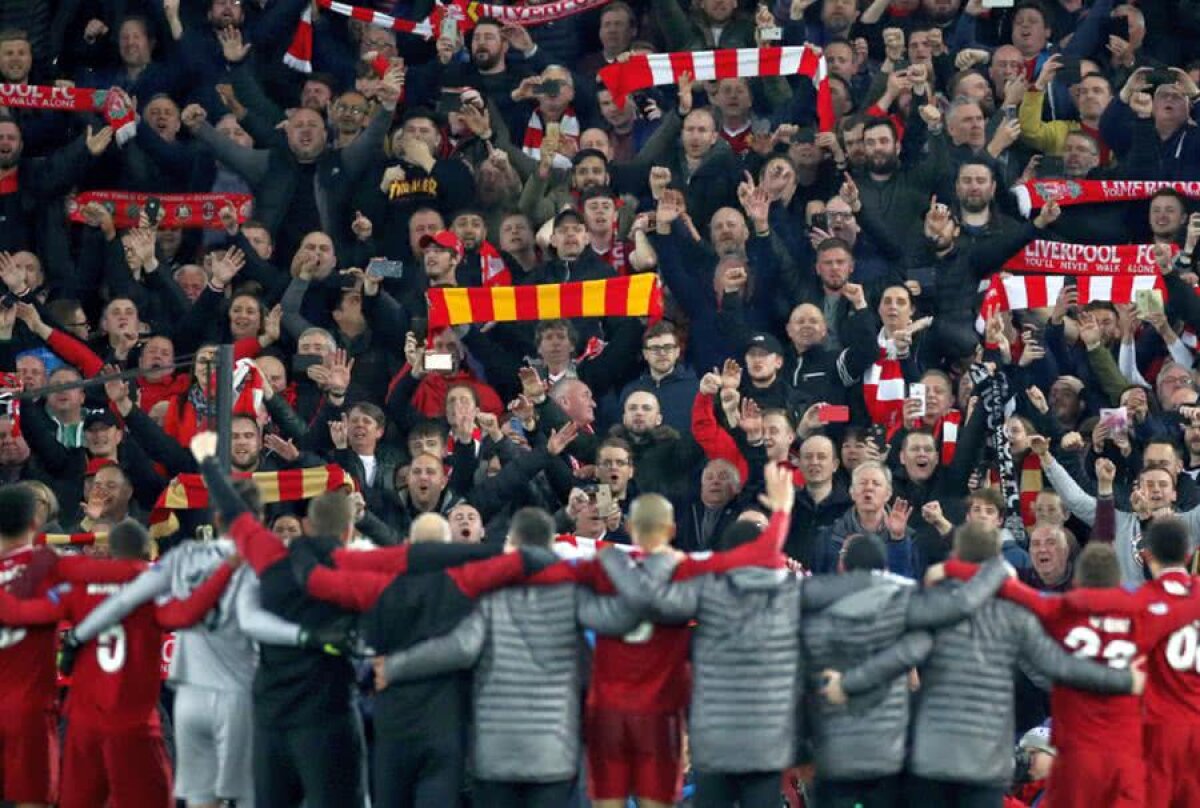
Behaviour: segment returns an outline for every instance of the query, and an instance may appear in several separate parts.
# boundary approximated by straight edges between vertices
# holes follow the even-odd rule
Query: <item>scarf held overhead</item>
[[[455,20],[460,32],[469,31],[481,18],[494,18],[501,22],[525,26],[542,24],[562,19],[606,5],[610,0],[557,0],[545,4],[508,6],[457,0],[447,5],[436,4],[430,17],[417,21],[402,19],[369,8],[331,0],[315,0],[317,7],[378,27],[410,34],[428,40],[433,39],[440,28],[441,21],[447,16]],[[289,67],[302,72],[311,72],[313,48],[312,5],[305,10],[283,60]]]
[[[1049,201],[1054,200],[1062,207],[1078,205],[1145,200],[1162,188],[1172,188],[1184,196],[1193,199],[1200,199],[1200,182],[1178,181],[1083,180],[1063,179],[1038,179],[1019,184],[1012,189],[1017,201],[1020,212],[1027,217],[1035,210],[1039,210]]]
[[[92,112],[100,113],[112,128],[117,142],[122,145],[136,134],[136,110],[126,104],[122,94],[100,89],[16,84],[0,84],[0,107],[27,108],[52,110]]]
[[[783,46],[635,55],[626,61],[609,64],[600,70],[599,77],[610,92],[618,108],[623,108],[630,94],[653,86],[676,85],[684,73],[689,73],[694,81],[714,81],[722,79],[799,75],[809,77],[817,88],[817,117],[821,131],[832,131],[835,119],[825,57],[817,47],[806,44],[801,46]]]
[[[252,479],[258,487],[263,504],[299,501],[312,498],[326,492],[338,490],[344,487],[355,489],[353,478],[341,467],[335,464],[314,467],[250,473],[234,472],[231,476],[236,479]],[[159,496],[149,519],[151,537],[158,538],[174,533],[179,527],[174,511],[207,508],[209,504],[208,491],[200,474],[179,474]]]
[[[524,322],[549,319],[564,319],[590,317],[649,317],[653,323],[661,318],[663,309],[661,285],[654,273],[643,273],[619,278],[555,284],[497,287],[444,287],[427,290],[430,330],[466,324],[493,322]]]
[[[239,223],[243,223],[250,217],[253,205],[253,196],[246,194],[192,193],[180,194],[154,194],[109,190],[84,191],[68,199],[67,212],[69,221],[80,223],[85,221],[82,212],[83,207],[92,202],[102,203],[112,216],[117,229],[137,228],[140,215],[149,200],[156,199],[162,212],[157,226],[163,228],[217,229],[223,227],[218,213],[226,203],[233,205]]]

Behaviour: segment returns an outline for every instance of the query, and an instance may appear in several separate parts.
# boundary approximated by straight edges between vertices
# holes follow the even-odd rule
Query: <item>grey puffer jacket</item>
[[[572,779],[576,774],[580,751],[584,648],[579,626],[607,634],[624,634],[635,629],[640,616],[616,597],[602,597],[569,583],[543,587],[512,587],[482,598],[476,610],[447,635],[428,640],[387,657],[385,670],[389,682],[419,679],[474,666],[473,774],[481,780],[513,782],[551,782]]]
[[[697,771],[709,773],[743,773],[782,770],[797,762],[797,728],[801,722],[800,609],[823,607],[855,588],[854,584],[834,577],[799,579],[786,570],[752,567],[671,583],[675,559],[668,555],[652,555],[639,565],[623,553],[604,552],[600,560],[618,592],[640,611],[649,610],[656,622],[675,623],[698,619],[692,652],[694,677],[689,733],[692,760]]]
[[[1012,740],[1014,736],[1013,669],[1019,661],[1055,681],[1101,693],[1129,693],[1133,684],[1130,672],[1071,657],[1044,633],[1035,616],[1017,605],[993,599],[964,620],[935,632],[932,652],[921,669],[922,683],[918,696],[909,771],[919,777],[994,787],[1007,787],[1013,775]],[[882,683],[894,667],[866,680]],[[941,587],[960,587],[962,583],[948,580]]]
[[[886,573],[851,573],[845,577],[862,583],[863,589],[842,598],[820,613],[804,615],[803,640],[809,681],[815,690],[807,699],[807,714],[818,778],[848,782],[898,774],[904,767],[910,698],[906,671],[922,662],[932,648],[932,637],[925,631],[960,621],[991,598],[1007,578],[1007,568],[999,558],[987,563],[969,583],[960,587],[937,586],[920,592],[911,580]],[[827,668],[843,672],[842,687],[850,697],[846,705],[832,705],[816,693],[818,675]],[[875,669],[861,662],[892,649],[897,665],[892,676],[876,687],[871,686]]]

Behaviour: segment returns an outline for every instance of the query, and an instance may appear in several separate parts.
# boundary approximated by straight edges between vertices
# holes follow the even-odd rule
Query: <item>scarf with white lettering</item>
[[[136,110],[126,105],[122,94],[99,89],[18,84],[0,84],[0,107],[45,109],[50,110],[95,112],[101,114],[112,128],[118,145],[123,145],[136,134]]]
[[[523,152],[535,160],[539,160],[541,155],[541,146],[545,133],[545,124],[539,111],[535,109],[526,127],[523,140]],[[559,123],[563,141],[572,143],[578,146],[581,129],[574,108],[569,106],[565,111]],[[559,169],[568,170],[572,167],[571,160],[559,152],[554,155],[552,166]]]
[[[599,78],[609,90],[616,105],[623,109],[628,96],[636,91],[655,86],[677,85],[683,73],[688,72],[694,81],[716,81],[720,79],[799,75],[810,78],[817,90],[817,115],[820,131],[831,131],[836,121],[825,59],[820,50],[807,44],[799,46],[768,47],[634,55],[626,61],[609,64],[600,70]]]
[[[992,434],[995,457],[994,473],[998,479],[1007,507],[1007,513],[1004,525],[1019,542],[1024,535],[1024,527],[1020,509],[1020,491],[1009,439],[1006,427],[1006,408],[1011,397],[1008,380],[1003,372],[990,373],[984,364],[973,364],[968,371],[974,384],[974,395],[978,397],[988,428]]]
[[[610,0],[557,0],[544,4],[511,6],[456,0],[447,5],[437,4],[429,17],[419,21],[402,19],[367,8],[333,0],[314,0],[319,8],[378,27],[410,34],[428,40],[434,39],[444,17],[448,15],[455,20],[461,33],[472,29],[478,20],[485,17],[498,19],[503,23],[511,23],[528,26],[551,22],[606,5]],[[303,13],[283,60],[289,67],[305,73],[312,72],[313,46],[312,9],[311,4]]]
[[[863,379],[863,393],[867,411],[873,423],[891,426],[902,418],[904,401],[906,396],[906,387],[901,362],[897,356],[894,341],[886,338],[885,333],[882,329],[878,336],[879,356],[877,360],[865,373]]]
[[[202,193],[157,194],[112,190],[91,190],[67,198],[67,215],[70,222],[85,223],[82,208],[93,201],[103,205],[113,217],[114,226],[119,229],[136,228],[139,224],[139,216],[150,199],[158,200],[161,213],[156,226],[166,229],[186,228],[195,229],[215,229],[224,228],[218,213],[227,203],[233,206],[239,223],[244,223],[250,216],[253,209],[253,196],[245,194]]]
[[[1035,210],[1040,210],[1049,200],[1054,200],[1062,207],[1077,205],[1135,201],[1148,199],[1161,188],[1171,188],[1191,199],[1200,199],[1200,182],[1190,181],[1155,181],[1060,179],[1036,179],[1015,186],[1012,190],[1017,199],[1018,207],[1023,215],[1027,217]]]

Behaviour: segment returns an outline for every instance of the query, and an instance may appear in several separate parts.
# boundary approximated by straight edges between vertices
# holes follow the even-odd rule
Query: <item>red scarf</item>
[[[218,214],[226,202],[234,206],[239,223],[244,223],[252,214],[253,196],[245,194],[191,193],[183,194],[153,194],[134,192],[104,190],[82,192],[68,199],[67,210],[69,221],[83,223],[82,209],[87,203],[98,202],[104,205],[113,216],[115,228],[124,229],[137,227],[139,215],[150,198],[160,201],[162,215],[157,225],[161,228],[196,228],[219,229],[223,227]]]
[[[402,19],[372,9],[333,0],[315,0],[317,7],[378,27],[403,32],[428,40],[434,39],[444,17],[448,15],[456,22],[461,33],[471,30],[479,19],[488,17],[523,26],[537,25],[555,21],[606,5],[611,0],[561,0],[535,5],[496,5],[465,0],[453,0],[449,5],[435,4],[431,16],[419,21]],[[313,51],[312,6],[308,5],[303,13],[283,60],[285,64],[302,72],[312,72]]]
[[[906,395],[906,387],[900,360],[889,354],[888,342],[882,329],[878,335],[879,356],[876,362],[868,369],[863,378],[863,394],[868,413],[873,423],[889,426],[902,419],[904,402]]]
[[[1041,209],[1047,201],[1054,200],[1062,207],[1075,205],[1133,201],[1149,199],[1154,193],[1163,188],[1171,188],[1191,199],[1200,199],[1200,182],[1191,181],[1050,179],[1035,179],[1017,186],[1013,189],[1021,213],[1028,217],[1033,210]]]
[[[0,84],[0,107],[27,108],[68,111],[96,112],[101,114],[112,128],[118,145],[122,145],[136,135],[136,110],[126,105],[122,94],[99,89],[18,84]]]
[[[512,286],[513,282],[511,273],[498,250],[489,242],[485,240],[480,245],[479,250],[482,287],[487,288],[502,286]]]
[[[544,136],[545,123],[539,111],[535,110],[531,116],[525,130],[522,151],[535,160],[541,159],[541,146]],[[559,123],[562,140],[578,146],[581,131],[580,124],[573,107],[569,106],[565,111]],[[555,154],[553,160],[553,167],[566,170],[571,168],[571,161],[562,154]]]
[[[955,454],[959,430],[962,419],[962,412],[956,409],[951,409],[934,425],[933,429],[935,436],[941,436],[941,464],[947,468],[952,462]]]
[[[629,94],[649,87],[677,84],[685,71],[696,81],[717,81],[721,79],[797,75],[808,77],[818,89],[816,105],[820,131],[832,131],[836,119],[825,59],[818,49],[808,45],[797,46],[769,47],[634,55],[626,61],[609,64],[600,70],[599,78],[609,90],[617,107],[623,109]]]
[[[1044,488],[1044,477],[1042,468],[1039,458],[1032,452],[1028,452],[1022,461],[1020,476],[1018,480],[1020,511],[1022,521],[1026,527],[1032,527],[1036,520],[1034,509],[1034,504],[1038,495]],[[997,486],[1001,483],[997,472],[994,468],[989,471],[989,480],[992,485]]]

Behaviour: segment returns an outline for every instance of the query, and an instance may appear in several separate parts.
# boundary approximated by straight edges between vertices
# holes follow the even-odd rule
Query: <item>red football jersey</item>
[[[1063,595],[1038,591],[1012,579],[1004,584],[1000,594],[1034,611],[1049,634],[1074,656],[1099,662],[1116,669],[1127,669],[1135,658],[1155,648],[1171,630],[1200,617],[1200,598],[1193,598],[1189,590],[1172,604],[1160,596],[1156,587],[1147,584],[1136,590],[1123,588],[1077,589]],[[1142,718],[1141,698],[1131,695],[1100,694],[1056,684],[1051,693],[1052,738],[1056,745],[1087,746],[1107,751],[1127,747],[1131,740],[1140,745]],[[947,573],[962,578],[961,562],[947,562]],[[1153,675],[1148,672],[1147,695]]]
[[[1144,700],[1145,721],[1149,724],[1170,723],[1200,724],[1200,619],[1179,628],[1155,646],[1148,659],[1147,684]],[[1182,602],[1194,602],[1199,598],[1196,580],[1185,570],[1178,568],[1166,571],[1155,580],[1144,585],[1140,591],[1147,602],[1147,609],[1153,612],[1173,607]]]
[[[597,636],[588,702],[591,707],[643,714],[675,713],[688,707],[691,689],[691,669],[689,661],[690,627],[685,625],[663,625],[646,621],[622,637]],[[732,550],[720,553],[697,553],[683,556],[673,571],[672,580],[680,581],[711,573],[720,573],[742,566],[785,566],[785,560],[780,553],[790,521],[785,515],[774,515],[759,538]],[[600,565],[580,566],[580,583],[586,583],[603,595],[616,592]]]
[[[149,603],[139,607],[118,624],[99,635],[94,642],[85,644],[78,654],[66,707],[68,721],[101,729],[157,727],[159,723],[157,704],[161,682],[161,666],[163,635],[157,617],[155,604]],[[121,588],[120,584],[87,583],[74,585],[62,598],[68,618],[77,625],[98,605]]]
[[[51,708],[56,698],[55,657],[56,628],[53,624],[34,626],[0,626],[0,711],[41,710]],[[0,556],[0,586],[6,592],[20,598],[43,596],[54,583],[55,553],[49,547],[24,546]]]

